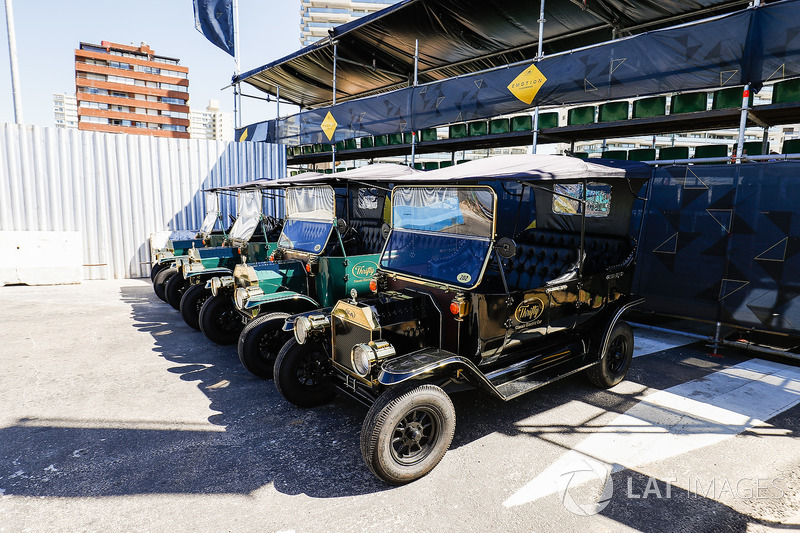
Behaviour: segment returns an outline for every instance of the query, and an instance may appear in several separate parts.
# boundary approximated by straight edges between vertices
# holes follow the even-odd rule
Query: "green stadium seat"
[[[404,144],[403,135],[402,133],[391,133],[393,134],[388,134],[388,144],[391,145],[397,145]]]
[[[336,172],[343,172],[349,170],[349,169],[342,167],[336,169]]]
[[[374,142],[372,137],[364,137],[360,139],[360,148],[364,149],[365,148],[373,148],[374,146]]]
[[[429,129],[424,129],[419,132],[419,136],[418,141],[425,142],[432,141],[436,141],[438,137],[437,136],[437,132],[436,128],[427,128]]]
[[[667,147],[659,149],[658,160],[681,160],[689,158],[689,147],[685,146],[677,146],[675,147]]]
[[[789,139],[784,141],[781,154],[795,154],[800,153],[800,139]]]
[[[606,159],[625,160],[628,158],[628,154],[626,150],[608,150],[601,153],[601,158]]]
[[[460,123],[458,124],[454,124],[449,127],[449,138],[452,139],[461,138],[465,138],[468,136],[467,129],[467,123]]]
[[[417,170],[424,170],[424,164],[420,162],[416,162],[413,164],[413,168]]]
[[[470,137],[488,135],[488,121],[475,121],[467,123],[468,129],[468,134]]]
[[[699,92],[695,93],[684,93],[671,96],[670,114],[678,114],[703,111],[707,111],[707,93],[703,92]]]
[[[629,107],[629,103],[626,101],[621,101],[619,102],[612,102],[601,104],[599,107],[599,111],[598,122],[624,121],[628,119]]]
[[[573,157],[579,158],[582,159],[588,159],[589,157],[589,153],[587,152],[575,152],[574,154],[573,152]]]
[[[752,156],[761,155],[766,155],[762,153],[762,141],[753,141],[751,142],[745,142],[743,145],[744,154]],[[769,143],[767,143],[766,154],[769,154]]]
[[[532,117],[529,115],[520,115],[518,116],[511,117],[510,122],[510,127],[512,132],[528,131],[532,131]]]
[[[323,145],[319,143],[313,145],[313,153],[321,153],[323,150]]]
[[[322,148],[321,152],[332,152],[333,150],[333,145],[331,144],[327,144],[323,143],[321,146]]]
[[[628,152],[628,160],[635,161],[652,161],[656,159],[656,150],[651,148],[645,148],[643,149],[633,149]]]
[[[666,97],[654,97],[650,98],[646,98],[634,101],[633,106],[632,118],[651,118],[666,115]]]
[[[403,140],[404,144],[412,144],[412,132],[404,132],[403,135]]]
[[[302,153],[305,154],[309,154],[314,153],[314,145],[305,145],[303,146],[302,147]]]
[[[733,87],[729,88],[718,90],[713,93],[712,104],[712,110],[721,109],[741,108],[743,95],[743,87]],[[749,106],[752,106],[753,100],[752,90],[749,97]]]
[[[796,102],[800,101],[800,78],[796,79],[777,82],[773,86],[772,104],[783,103]]]
[[[466,159],[462,159],[457,161],[457,164],[460,164],[465,163],[470,161]]]
[[[325,168],[327,169],[324,169],[323,173],[328,174],[332,174],[333,172],[333,170],[329,168]]]
[[[558,128],[559,118],[559,112],[549,112],[547,113],[540,113],[539,118],[539,130],[554,128]]]
[[[582,106],[584,107],[573,108],[568,111],[568,125],[581,125],[592,124],[595,120],[595,106]]]
[[[384,134],[385,135],[380,135],[374,136],[374,146],[377,147],[384,147],[388,145],[389,143],[388,136]]]
[[[432,162],[424,162],[424,170],[434,170],[439,168],[439,163],[438,161],[434,161]]]
[[[698,159],[705,158],[719,158],[728,157],[728,145],[717,144],[719,145],[710,145],[698,146],[695,150],[694,158]]]
[[[353,150],[357,149],[356,139],[352,138],[350,139],[346,139],[344,142],[344,150]]]
[[[500,118],[498,119],[494,119],[489,122],[489,134],[499,134],[508,133],[510,130],[510,120],[507,118]]]
[[[448,167],[453,166],[453,162],[448,160],[444,160],[446,161],[441,161],[439,164],[439,168],[444,168]]]
[[[345,142],[343,141],[339,141],[335,143],[336,149],[337,152],[345,149]]]

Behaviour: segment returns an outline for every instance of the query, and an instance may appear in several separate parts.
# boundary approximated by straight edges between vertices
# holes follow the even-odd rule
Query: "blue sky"
[[[232,90],[219,90],[228,84],[234,71],[233,58],[209,42],[194,26],[192,0],[137,0],[133,1],[105,0],[13,0],[24,121],[27,125],[54,126],[52,99],[53,92],[74,93],[74,51],[80,42],[99,43],[104,40],[126,44],[146,42],[160,55],[178,58],[189,69],[191,107],[205,108],[210,98],[219,99],[222,110],[233,111]],[[239,0],[241,59],[242,71],[246,71],[284,56],[300,48],[300,0]],[[0,123],[14,121],[5,12],[0,5]],[[275,105],[244,98],[243,124],[275,117]],[[245,86],[248,94],[264,94],[251,87]],[[292,110],[285,104],[280,111],[283,116]]]

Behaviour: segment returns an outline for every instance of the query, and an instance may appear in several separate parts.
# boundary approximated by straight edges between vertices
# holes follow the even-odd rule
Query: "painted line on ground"
[[[671,333],[634,327],[634,352],[633,357],[637,357],[670,349],[692,343],[698,340],[678,333]]]
[[[641,397],[639,403],[604,426],[558,459],[504,502],[505,507],[521,505],[557,492],[559,479],[566,474],[575,475],[576,470],[584,470],[583,478],[573,480],[572,484],[590,481],[598,470],[609,473],[652,463],[719,443],[755,426],[800,403],[800,368],[773,362],[752,359],[698,379]]]

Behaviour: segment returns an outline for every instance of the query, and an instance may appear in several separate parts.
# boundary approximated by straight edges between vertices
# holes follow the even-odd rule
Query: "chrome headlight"
[[[351,365],[354,371],[360,376],[365,377],[370,373],[371,363],[375,356],[374,350],[367,344],[356,344],[351,351]]]
[[[211,279],[210,284],[210,288],[213,296],[216,296],[218,292],[221,287],[221,281],[219,277],[215,277]]]
[[[248,297],[248,293],[246,289],[241,287],[237,288],[234,294],[235,305],[240,309],[244,309],[245,302]]]
[[[306,316],[302,316],[295,320],[294,325],[294,335],[296,340],[298,344],[304,344],[307,338],[308,332],[312,328],[311,322]]]
[[[220,290],[233,286],[234,280],[232,276],[223,276],[221,277],[215,277],[211,279],[210,284],[210,288],[213,296],[217,296]]]

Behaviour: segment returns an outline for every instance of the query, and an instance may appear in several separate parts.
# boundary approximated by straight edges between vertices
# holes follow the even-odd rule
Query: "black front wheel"
[[[191,285],[184,293],[180,302],[180,312],[182,317],[186,324],[196,330],[200,331],[199,317],[200,311],[206,300],[212,296],[210,289],[206,289],[203,283]]]
[[[279,351],[288,340],[292,338],[292,332],[286,332],[282,330],[286,318],[290,315],[280,312],[275,312],[258,317],[247,324],[240,334],[238,342],[238,355],[243,366],[254,375],[266,379],[272,379],[275,361]]]
[[[305,344],[299,345],[292,336],[283,346],[276,357],[273,374],[276,387],[279,392],[286,400],[299,407],[307,408],[319,406],[329,402],[335,395],[335,391],[328,387],[324,380],[324,367],[328,355],[321,343],[307,340]]]
[[[166,268],[169,268],[171,265],[167,263],[158,263],[154,265],[151,268],[150,276],[151,282],[154,281],[156,275],[161,271]]]
[[[592,383],[601,388],[610,388],[621,382],[625,377],[632,361],[634,346],[634,339],[632,329],[628,323],[620,321],[615,326],[609,338],[607,347],[599,362],[586,370],[587,376]]]
[[[171,277],[177,273],[177,268],[173,267],[161,270],[155,277],[153,281],[153,286],[155,294],[162,300],[166,302],[165,295],[165,284]]]
[[[451,444],[455,428],[455,410],[449,397],[438,385],[409,383],[390,388],[379,397],[369,410],[362,427],[360,440],[362,455],[368,467],[375,475],[389,484],[398,485],[419,479],[431,471],[441,460]]]
[[[241,318],[235,307],[232,297],[228,294],[221,294],[208,298],[202,306],[199,316],[200,329],[206,336],[211,341],[221,345],[235,344],[243,327]]]
[[[188,280],[181,275],[173,275],[165,282],[164,293],[166,301],[176,310],[180,310],[180,305],[181,299],[185,291],[189,288],[190,284],[189,280]]]

